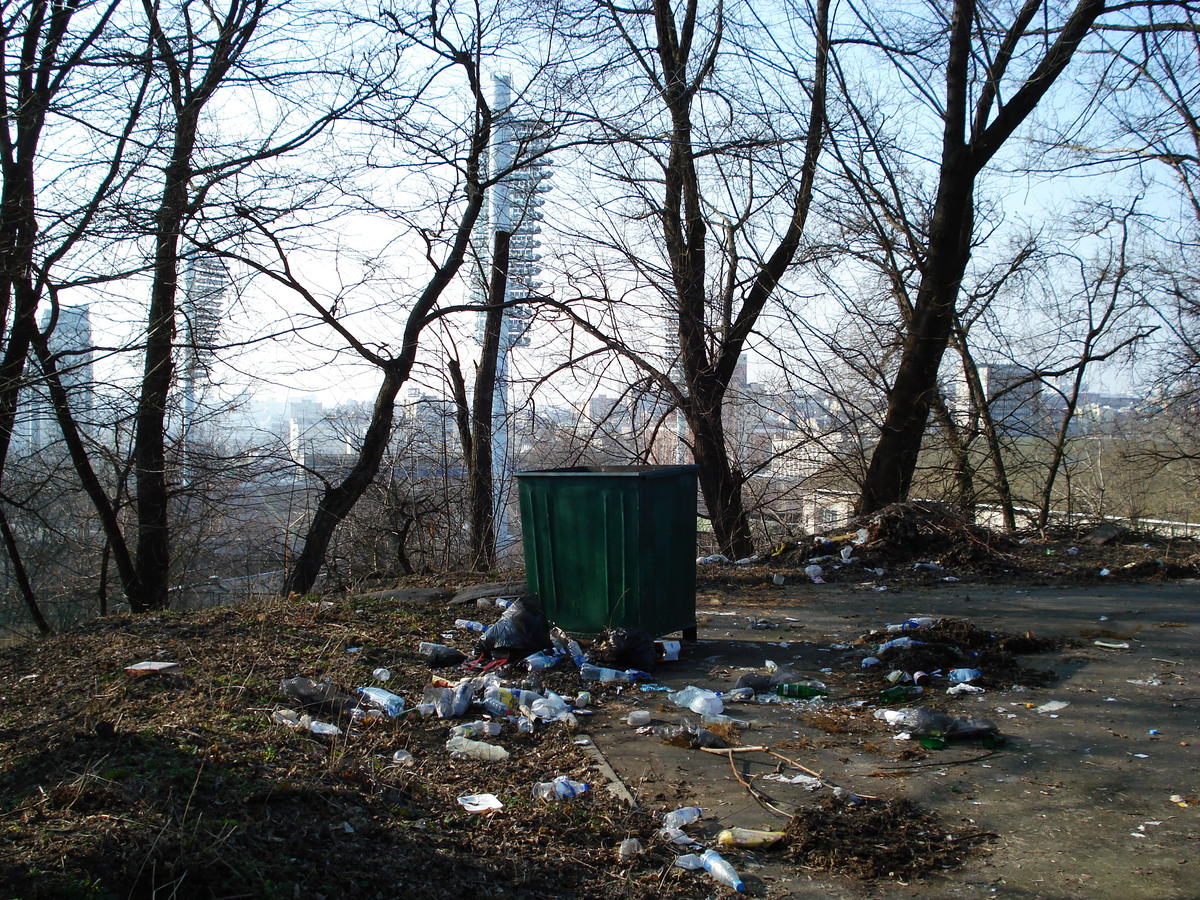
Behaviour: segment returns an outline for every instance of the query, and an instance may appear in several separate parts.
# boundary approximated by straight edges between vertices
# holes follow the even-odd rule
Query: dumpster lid
[[[697,473],[700,468],[696,465],[657,466],[653,465],[598,465],[596,466],[579,466],[519,472],[515,473],[515,477],[540,476],[601,475],[645,478]]]

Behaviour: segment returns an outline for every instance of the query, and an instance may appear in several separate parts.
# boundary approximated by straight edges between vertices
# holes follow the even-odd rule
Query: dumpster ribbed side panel
[[[538,594],[550,620],[571,633],[594,635],[609,627],[642,628],[657,636],[695,627],[696,467],[605,467],[518,473],[527,581],[531,591]]]

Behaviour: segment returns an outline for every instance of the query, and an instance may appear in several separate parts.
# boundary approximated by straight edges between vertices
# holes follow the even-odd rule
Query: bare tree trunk
[[[483,572],[494,570],[496,563],[496,516],[492,460],[493,448],[493,420],[499,355],[507,350],[501,346],[507,284],[511,233],[498,230],[494,236],[488,301],[482,345],[474,384],[472,405],[467,417],[471,427],[463,446],[467,462],[470,541],[470,563],[473,570]]]
[[[991,116],[1000,94],[1002,80],[1018,44],[1042,4],[1031,0],[1021,8],[986,71],[970,121],[968,108],[971,86],[972,34],[979,0],[955,0],[950,27],[942,149],[938,188],[929,233],[925,266],[878,442],[872,454],[855,511],[861,516],[908,497],[938,379],[940,364],[952,332],[956,302],[969,257],[973,230],[975,177],[1037,105],[1062,72],[1104,8],[1104,0],[1079,0],[1062,29],[1022,84]]]
[[[21,556],[17,543],[13,534],[4,508],[0,504],[0,532],[12,566],[12,572],[27,611],[40,633],[49,634],[52,630],[41,612],[34,590]]]
[[[327,551],[335,530],[373,481],[378,471],[392,433],[396,397],[407,378],[408,371],[396,365],[386,370],[375,400],[371,420],[355,463],[342,481],[325,489],[304,540],[303,546],[285,580],[284,591],[287,595],[302,595],[310,592],[324,563]]]

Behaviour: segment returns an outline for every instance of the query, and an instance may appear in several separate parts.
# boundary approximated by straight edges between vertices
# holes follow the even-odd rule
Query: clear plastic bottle
[[[716,880],[737,892],[744,892],[744,883],[732,866],[714,850],[709,849],[700,854],[700,860],[705,870]]]
[[[586,662],[580,668],[580,677],[586,680],[616,683],[632,683],[634,679],[624,671],[596,666]]]
[[[459,736],[453,736],[447,742],[446,747],[452,757],[461,759],[463,758],[486,761],[499,761],[509,758],[509,752],[503,747]]]
[[[662,828],[666,829],[673,828],[681,828],[694,823],[700,819],[702,815],[702,809],[698,807],[684,807],[668,813],[664,815]]]
[[[531,672],[540,671],[554,667],[561,660],[558,656],[544,651],[540,651],[525,658],[522,664]]]
[[[365,702],[384,711],[388,715],[393,717],[399,715],[404,711],[405,705],[404,699],[398,695],[379,687],[359,687],[358,692]]]
[[[455,619],[455,626],[460,629],[480,633],[484,632],[487,626],[477,621],[462,619]]]

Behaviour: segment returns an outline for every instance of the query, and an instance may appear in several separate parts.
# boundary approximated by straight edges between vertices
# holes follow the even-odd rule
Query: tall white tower
[[[550,160],[547,156],[542,121],[519,117],[514,111],[509,76],[497,76],[494,88],[494,107],[498,116],[491,149],[490,172],[501,176],[488,195],[488,226],[481,230],[477,248],[481,260],[489,262],[495,232],[504,231],[511,233],[508,278],[504,302],[519,304],[540,294],[540,242],[543,196],[548,190]],[[492,415],[493,429],[492,456],[495,528],[500,555],[511,546],[515,539],[509,534],[505,509],[511,478],[511,467],[508,427],[509,399],[509,355],[513,348],[529,346],[528,333],[532,312],[528,307],[518,305],[507,308],[502,318]],[[491,265],[481,266],[484,281],[477,289],[477,297],[486,297],[486,279]],[[482,339],[485,314],[481,312],[479,334]]]
[[[220,321],[223,310],[222,299],[229,282],[228,272],[222,259],[211,256],[189,257],[184,266],[184,295],[180,308],[183,315],[183,356],[180,373],[182,394],[183,433],[185,442],[192,437],[198,406],[197,394],[208,380],[220,332]]]

